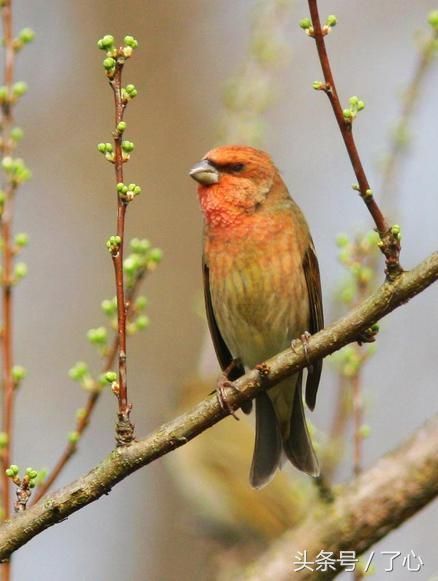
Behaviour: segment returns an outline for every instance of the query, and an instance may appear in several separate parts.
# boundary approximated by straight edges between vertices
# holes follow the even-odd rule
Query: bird
[[[309,228],[303,214],[290,195],[280,173],[267,153],[252,147],[241,145],[227,145],[213,148],[188,173],[198,184],[198,196],[204,220],[202,268],[207,321],[219,364],[229,380],[233,380],[270,357],[314,333],[323,327],[322,294],[318,261]],[[255,440],[249,480],[252,487],[261,488],[269,483],[286,458],[298,469],[314,477],[319,476],[319,466],[305,419],[302,388],[303,375],[301,371],[255,396]],[[305,400],[309,409],[314,410],[322,367],[322,360],[315,360],[307,369]],[[252,405],[245,402],[241,409],[248,414]]]

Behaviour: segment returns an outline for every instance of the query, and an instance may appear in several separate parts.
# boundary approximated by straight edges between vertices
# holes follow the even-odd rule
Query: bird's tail
[[[296,377],[293,385],[289,379],[270,390],[271,398],[267,393],[262,393],[256,397],[256,431],[254,451],[250,474],[250,482],[253,487],[260,488],[269,483],[280,465],[283,452],[293,465],[312,476],[319,476],[319,465],[306,424],[302,395],[302,374]]]

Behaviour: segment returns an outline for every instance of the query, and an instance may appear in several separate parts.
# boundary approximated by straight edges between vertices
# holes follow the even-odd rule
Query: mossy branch
[[[30,508],[0,528],[0,559],[5,560],[16,550],[47,528],[66,519],[70,515],[108,493],[113,486],[135,471],[183,445],[223,418],[227,415],[213,394],[186,413],[161,427],[145,439],[117,449],[86,475]],[[438,279],[438,251],[409,272],[403,272],[393,281],[387,281],[365,301],[340,320],[309,338],[307,356],[303,348],[288,349],[265,362],[263,376],[256,370],[250,371],[234,383],[236,389],[231,391],[227,400],[230,405],[237,408],[242,402],[255,396],[258,392],[275,384],[284,377],[295,373],[316,359],[326,356],[350,342],[355,341],[362,331],[425,289]],[[410,486],[415,487],[419,477],[417,471],[410,472],[409,468],[415,460],[415,454],[409,463],[405,455],[401,454],[397,463],[401,475],[411,479]],[[437,494],[436,485],[436,469],[431,482],[422,478],[420,489],[424,496]],[[399,507],[401,521],[414,513],[414,509],[404,510]],[[435,441],[433,448],[435,452],[438,438],[438,426],[434,424]],[[372,481],[368,473],[359,480],[368,484]],[[425,448],[429,449],[430,443],[420,435],[418,442],[423,441]],[[366,534],[374,539],[377,534],[370,529]],[[372,483],[370,490],[378,486]],[[418,503],[418,509],[426,502]],[[367,503],[374,504],[368,497]],[[335,502],[342,503],[341,497]],[[357,502],[362,502],[359,494]],[[393,489],[386,487],[391,494]]]

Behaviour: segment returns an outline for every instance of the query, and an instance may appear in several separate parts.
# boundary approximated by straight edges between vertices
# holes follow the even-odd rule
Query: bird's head
[[[264,202],[273,184],[275,177],[278,173],[270,157],[264,152],[251,147],[234,145],[217,147],[206,154],[203,159],[192,167],[189,175],[200,184],[198,190],[201,204],[207,224],[225,226],[238,219],[254,213]]]

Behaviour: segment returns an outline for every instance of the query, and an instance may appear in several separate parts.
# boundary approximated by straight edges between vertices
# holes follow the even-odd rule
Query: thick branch
[[[187,413],[160,428],[144,440],[115,450],[87,475],[40,502],[0,528],[0,559],[6,559],[16,550],[45,529],[65,519],[70,515],[109,492],[112,487],[133,472],[186,443],[227,415],[214,396],[210,396]],[[403,273],[394,281],[385,283],[367,300],[339,321],[313,336],[309,339],[307,359],[303,348],[289,349],[266,361],[265,369],[269,369],[268,375],[261,378],[257,370],[250,371],[235,382],[236,390],[232,390],[227,399],[230,405],[237,407],[244,401],[254,397],[258,391],[273,385],[284,377],[293,374],[314,360],[332,353],[346,344],[355,340],[360,332],[429,286],[438,279],[438,251],[411,271]]]
[[[307,550],[307,561],[312,562],[321,550],[334,552],[335,558],[341,550],[362,553],[417,512],[438,495],[438,456],[436,452],[438,444],[438,415],[420,429],[404,444],[395,451],[379,460],[374,466],[341,490],[333,503],[317,505],[310,515],[299,527],[284,534],[251,568],[247,573],[240,573],[238,579],[261,581],[274,579],[278,581],[333,579],[340,570],[323,572],[314,570],[298,570],[299,566],[293,564],[299,551]]]

